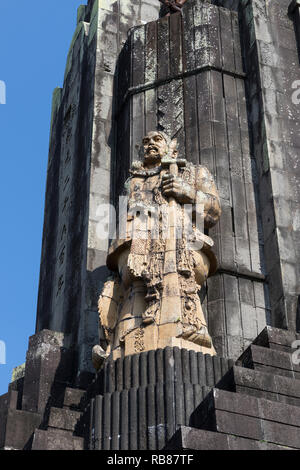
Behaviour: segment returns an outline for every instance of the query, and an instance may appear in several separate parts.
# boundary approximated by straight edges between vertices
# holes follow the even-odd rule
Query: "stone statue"
[[[97,369],[105,357],[112,356],[114,359],[144,351],[154,350],[168,346],[176,346],[214,355],[215,351],[208,331],[199,296],[199,291],[209,276],[215,273],[217,266],[217,260],[212,250],[213,242],[205,233],[218,222],[221,213],[219,196],[212,176],[206,168],[200,165],[196,166],[178,157],[177,143],[162,132],[156,131],[149,133],[143,140],[143,161],[134,163],[130,171],[131,175],[126,183],[127,209],[125,221],[125,232],[111,244],[106,264],[115,275],[104,285],[99,301],[100,327],[104,329],[107,349],[95,346],[93,353],[93,363]],[[198,214],[204,225],[199,229],[197,221]]]

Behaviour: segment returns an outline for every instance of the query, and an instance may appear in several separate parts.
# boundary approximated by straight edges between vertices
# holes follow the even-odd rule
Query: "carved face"
[[[160,133],[156,132],[150,132],[143,140],[144,151],[144,155],[145,163],[159,163],[162,158],[168,151],[168,144],[165,139]]]

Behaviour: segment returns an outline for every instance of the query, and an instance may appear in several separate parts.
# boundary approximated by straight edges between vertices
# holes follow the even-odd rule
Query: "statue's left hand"
[[[194,204],[196,201],[196,190],[181,178],[170,174],[165,174],[162,179],[162,193],[166,198],[173,197],[181,204]]]

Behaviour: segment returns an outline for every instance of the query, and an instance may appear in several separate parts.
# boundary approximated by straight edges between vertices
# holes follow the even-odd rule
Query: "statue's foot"
[[[106,359],[108,357],[106,351],[99,345],[95,345],[92,350],[92,361],[94,368],[98,371],[100,370]]]
[[[207,327],[203,326],[202,326],[200,330],[197,330],[194,326],[190,326],[186,328],[185,327],[182,336],[183,339],[187,340],[199,345],[207,348],[211,348],[213,346],[211,336],[209,335]]]

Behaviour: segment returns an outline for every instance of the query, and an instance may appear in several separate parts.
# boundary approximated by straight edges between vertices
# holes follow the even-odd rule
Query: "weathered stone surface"
[[[9,449],[21,450],[27,447],[30,448],[32,436],[36,428],[41,424],[42,418],[41,414],[17,410],[13,410],[8,410],[6,426],[5,433],[5,438],[2,445],[4,448]]]
[[[78,421],[80,420],[81,414],[80,412],[71,410],[52,407],[50,413],[48,424],[49,428],[56,428],[69,431],[75,431]]]
[[[278,350],[290,353],[292,352],[292,346],[294,342],[300,339],[299,335],[293,331],[288,330],[284,330],[268,326],[261,333],[255,340],[253,344],[256,345],[269,348],[271,349]]]
[[[299,365],[295,365],[293,362],[291,353],[269,349],[255,345],[251,345],[239,359],[239,363],[244,367],[248,367],[255,370],[293,378],[300,379],[300,370]]]
[[[206,385],[211,387],[218,383],[220,379],[233,366],[233,361],[218,357],[213,358],[209,355],[198,353],[184,349],[168,347],[162,350],[146,352],[114,361],[107,361],[102,370],[98,373],[94,389],[94,394],[105,393],[112,393],[117,390],[120,391],[127,389],[159,383],[166,383],[173,382],[198,384],[202,386]]]
[[[84,390],[67,388],[66,389],[64,393],[64,397],[63,406],[67,408],[74,409],[76,409],[75,410],[80,408],[81,402],[84,396],[85,392]]]
[[[210,450],[212,451],[219,450],[288,450],[287,446],[281,446],[261,441],[253,441],[236,436],[232,436],[224,434],[200,430],[183,426],[178,430],[174,436],[168,443],[164,449],[173,451],[180,450]]]
[[[221,389],[233,391],[244,394],[273,400],[297,406],[300,406],[300,380],[292,379],[271,373],[259,372],[252,370],[234,366],[222,379],[217,386]]]
[[[29,348],[27,353],[22,401],[22,410],[43,413],[48,403],[57,399],[64,389],[67,384],[71,381],[72,375],[72,364],[73,354],[72,350],[67,348],[68,342],[63,334],[44,330],[38,334],[31,337],[29,343]]]
[[[104,371],[100,372],[96,386],[93,391],[93,398],[91,404],[90,441],[90,449],[107,450],[162,449],[175,432],[178,425],[193,425],[193,412],[210,390],[219,380],[223,373],[231,366],[232,362],[224,359],[187,350],[171,347],[160,350],[147,352],[106,363]]]
[[[32,447],[32,450],[38,451],[39,450],[44,450],[50,451],[54,450],[73,451],[77,451],[84,450],[84,439],[79,437],[72,436],[69,432],[58,430],[51,430],[45,431],[41,430],[37,430],[34,435]]]
[[[269,277],[272,326],[287,327],[292,330],[297,330],[297,303],[300,292],[297,280],[299,276],[299,263],[296,262],[298,249],[296,220],[298,216],[296,207],[299,202],[299,167],[298,163],[299,145],[298,134],[296,130],[299,126],[299,108],[293,101],[293,83],[298,79],[299,61],[297,40],[298,8],[288,16],[290,0],[274,1],[269,5],[265,0],[255,0],[251,2],[241,2],[240,12],[244,34],[245,64],[248,75],[248,85],[250,121],[253,127],[253,149],[257,164],[258,176],[257,180],[261,207],[265,208],[262,221],[266,267]]]
[[[212,417],[217,410],[253,418],[280,423],[292,426],[299,426],[300,410],[298,407],[261,398],[257,398],[250,396],[246,396],[242,394],[229,392],[217,389],[213,389],[201,405],[195,412],[194,419],[194,423],[201,427],[205,426],[207,429],[207,422],[214,425],[215,427],[219,425],[216,416]],[[248,427],[243,432],[248,432]],[[224,432],[219,429],[220,432]]]

